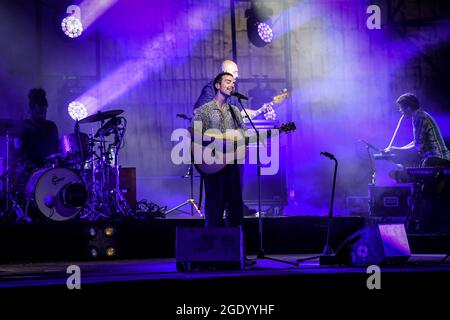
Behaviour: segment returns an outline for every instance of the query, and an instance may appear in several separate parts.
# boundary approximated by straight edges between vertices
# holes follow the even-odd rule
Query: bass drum
[[[65,168],[45,168],[34,171],[25,186],[25,195],[28,200],[33,200],[43,215],[52,220],[59,221],[69,220],[78,214],[87,201],[87,193],[86,186],[78,175],[72,170]]]

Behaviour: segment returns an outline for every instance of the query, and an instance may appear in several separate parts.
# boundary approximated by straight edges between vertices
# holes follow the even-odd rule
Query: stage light
[[[109,247],[105,250],[107,251],[105,252],[107,257],[114,257],[116,254],[116,249],[113,247]]]
[[[83,233],[85,237],[89,240],[91,240],[95,239],[98,233],[96,228],[94,226],[90,225],[86,225],[83,229]]]
[[[81,21],[73,16],[70,16],[63,19],[61,25],[63,31],[67,36],[71,38],[75,38],[81,35],[83,31],[83,27]]]
[[[273,37],[273,32],[271,27],[266,23],[259,23],[258,26],[257,31],[258,29],[258,34],[263,41],[267,43],[269,43],[272,41]]]
[[[66,13],[70,14],[70,15],[64,18],[61,23],[61,27],[65,35],[66,35],[71,38],[75,38],[80,36],[82,34],[83,30],[83,25],[81,21],[81,12],[80,7],[75,5],[70,5],[72,6],[67,7]]]
[[[110,237],[112,237],[115,233],[115,228],[110,226],[108,228],[107,226],[104,230],[104,232],[105,236]]]
[[[264,4],[258,1],[253,1],[250,8],[246,10],[245,15],[247,19],[247,32],[250,42],[254,45],[258,47],[263,47],[272,42],[274,36],[271,24],[270,17],[273,13],[272,9],[265,7]]]
[[[74,102],[69,103],[68,108],[68,112],[72,119],[75,120],[80,120],[86,117],[87,115],[87,110],[85,106],[80,102],[76,101],[72,101]]]
[[[99,252],[97,248],[93,247],[90,247],[89,250],[89,252],[88,252],[91,258],[97,258],[99,256]]]
[[[87,231],[88,236],[92,239],[94,239],[96,237],[97,233],[96,229],[93,227],[89,227]]]

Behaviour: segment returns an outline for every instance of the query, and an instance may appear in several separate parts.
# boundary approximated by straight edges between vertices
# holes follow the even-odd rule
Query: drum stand
[[[91,149],[92,157],[92,179],[90,191],[91,192],[90,201],[88,201],[86,213],[82,217],[92,221],[101,218],[108,218],[113,215],[128,216],[132,215],[132,211],[120,190],[120,184],[119,179],[120,169],[118,155],[120,140],[118,137],[118,131],[116,126],[114,129],[115,136],[114,143],[109,146],[114,147],[107,151],[105,134],[103,130],[99,130],[99,150],[100,156]],[[110,189],[112,175],[114,178],[114,188]],[[111,156],[113,158],[114,166],[110,165]],[[102,122],[101,129],[105,125]],[[92,142],[91,146],[93,149],[94,145]]]
[[[4,177],[5,179],[5,203],[4,214],[7,215],[13,212],[16,216],[16,222],[31,222],[31,220],[26,214],[14,198],[12,193],[10,189],[10,183],[9,179],[11,167],[10,169],[10,151],[11,137],[8,131],[6,134],[6,165]],[[9,206],[11,202],[11,207]]]

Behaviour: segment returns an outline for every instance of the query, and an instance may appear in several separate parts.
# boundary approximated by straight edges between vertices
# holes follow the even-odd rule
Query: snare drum
[[[45,168],[34,171],[28,180],[25,187],[25,195],[28,200],[33,200],[43,215],[50,219],[57,221],[69,220],[78,214],[87,201],[87,193],[86,186],[78,175],[72,170],[65,168]]]
[[[73,133],[65,135],[61,138],[61,147],[63,158],[65,163],[70,164],[79,164],[83,165],[86,160],[88,159],[89,155],[89,137],[87,134],[80,132],[79,135]]]

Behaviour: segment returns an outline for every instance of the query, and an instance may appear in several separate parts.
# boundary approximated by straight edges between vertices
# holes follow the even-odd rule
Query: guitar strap
[[[236,117],[236,115],[233,108],[232,108],[230,104],[228,104],[230,113],[231,113],[231,115],[235,124],[235,129],[239,129],[239,123]]]
[[[236,117],[236,115],[233,108],[232,108],[230,104],[229,105],[229,109],[234,121],[235,125],[235,129],[239,129],[240,128],[239,123]],[[237,147],[236,145],[236,143],[234,147],[235,148],[235,152]],[[236,159],[234,163],[236,164]]]

